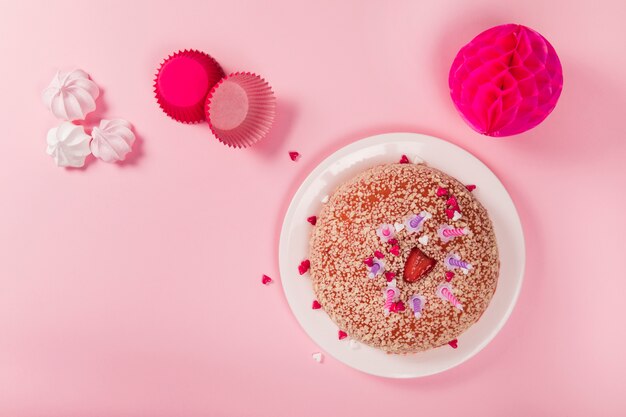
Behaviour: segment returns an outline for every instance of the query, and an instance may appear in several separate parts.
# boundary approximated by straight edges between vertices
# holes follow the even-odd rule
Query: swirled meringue
[[[47,154],[52,156],[57,166],[62,167],[83,167],[87,155],[91,154],[89,144],[91,137],[87,134],[82,126],[72,124],[71,122],[62,122],[59,126],[49,130],[47,136]]]
[[[96,106],[95,101],[99,95],[99,87],[90,79],[88,74],[82,70],[75,70],[68,72],[57,72],[48,87],[43,91],[42,96],[44,103],[47,107],[57,118],[70,121],[84,119],[87,114],[95,110]]]
[[[125,120],[121,119],[108,120],[103,119],[98,127],[94,127],[92,131],[92,141],[90,145],[91,151],[94,155],[106,162],[112,162],[124,160],[125,156],[129,153],[135,140],[135,136],[131,129],[131,124]]]

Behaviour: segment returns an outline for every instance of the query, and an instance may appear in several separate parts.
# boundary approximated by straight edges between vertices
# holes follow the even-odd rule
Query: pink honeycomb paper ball
[[[514,24],[507,24],[494,27],[482,32],[460,50],[451,66],[449,77],[449,85],[452,99],[457,109],[468,124],[479,133],[494,137],[514,135],[529,130],[543,121],[554,109],[562,89],[563,79],[561,63],[552,45],[539,33],[525,26]]]

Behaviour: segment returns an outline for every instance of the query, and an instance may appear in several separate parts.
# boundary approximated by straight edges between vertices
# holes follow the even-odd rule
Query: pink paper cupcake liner
[[[213,87],[225,74],[219,64],[210,56],[203,52],[195,50],[185,50],[174,53],[164,60],[158,70],[154,82],[154,91],[158,104],[167,115],[180,122],[187,123],[197,123],[205,120],[204,105],[207,94]]]
[[[275,115],[276,99],[270,86],[264,79],[257,75],[247,72],[243,73],[239,72],[230,75],[219,81],[207,96],[205,108],[206,118],[213,133],[219,141],[230,147],[241,148],[249,147],[263,138],[269,131],[273,123]]]

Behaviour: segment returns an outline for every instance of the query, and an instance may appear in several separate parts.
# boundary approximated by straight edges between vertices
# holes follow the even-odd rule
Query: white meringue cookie
[[[99,95],[99,89],[95,83],[90,79],[88,74],[81,70],[75,70],[65,73],[58,71],[47,88],[43,92],[42,96],[44,103],[48,108],[57,118],[70,121],[84,119],[87,114],[96,108],[95,101]]]
[[[131,129],[131,124],[125,120],[121,119],[108,120],[104,119],[100,122],[99,127],[94,127],[92,131],[92,141],[90,145],[92,154],[106,162],[122,161],[131,150],[135,140],[135,136]]]
[[[63,122],[57,127],[49,130],[47,136],[47,154],[52,156],[57,166],[62,167],[83,167],[87,155],[91,154],[89,144],[91,138],[84,130],[82,126],[72,124],[71,122]]]

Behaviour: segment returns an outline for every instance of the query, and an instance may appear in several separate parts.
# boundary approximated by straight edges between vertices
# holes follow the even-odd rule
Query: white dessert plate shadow
[[[520,220],[514,205],[504,186],[490,169],[470,153],[446,141],[426,135],[411,133],[390,133],[366,138],[353,143],[335,152],[314,169],[296,192],[285,216],[279,243],[279,263],[282,285],[289,304],[297,320],[315,343],[338,360],[356,369],[373,375],[396,378],[412,378],[435,374],[459,365],[473,356],[486,346],[504,325],[513,310],[521,288],[525,263],[525,250],[523,233]],[[338,328],[323,310],[312,310],[311,305],[315,297],[309,275],[298,275],[298,264],[308,257],[310,235],[312,227],[305,219],[320,212],[324,196],[332,194],[338,185],[366,169],[379,164],[397,162],[403,153],[412,161],[419,157],[430,166],[440,169],[463,182],[478,185],[474,193],[488,211],[493,223],[500,254],[501,268],[497,289],[489,306],[479,321],[458,337],[458,350],[447,345],[424,352],[408,355],[392,355],[366,345],[350,343],[349,338],[338,340]]]

